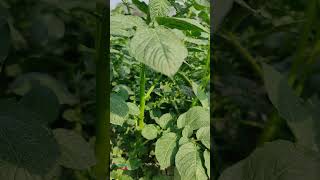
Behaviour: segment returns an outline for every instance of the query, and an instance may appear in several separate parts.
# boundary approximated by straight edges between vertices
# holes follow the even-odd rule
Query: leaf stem
[[[141,64],[140,75],[140,115],[138,125],[141,131],[143,129],[144,125],[144,118],[145,102],[145,85],[146,81],[145,72],[145,66],[142,62]]]
[[[109,97],[110,89],[110,72],[109,74],[110,65],[108,61],[109,59],[107,49],[109,49],[109,40],[107,37],[108,31],[107,26],[109,23],[109,10],[106,3],[97,3],[96,5],[97,13],[101,14],[101,18],[97,18],[96,41],[96,58],[95,56],[96,64],[96,106],[97,110],[96,129],[96,134],[95,151],[97,162],[96,166],[94,168],[94,172],[97,179],[102,180],[110,178],[110,172],[109,168],[110,158],[110,119],[109,115],[110,111],[110,95]]]

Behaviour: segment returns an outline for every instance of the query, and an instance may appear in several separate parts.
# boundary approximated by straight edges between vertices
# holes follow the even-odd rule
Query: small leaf
[[[200,140],[201,140],[202,144],[206,146],[209,150],[210,148],[210,127],[208,126],[204,127],[203,127],[198,130],[196,134],[197,139]]]
[[[192,87],[193,91],[201,103],[204,108],[209,108],[209,98],[207,94],[201,89],[199,85],[194,82],[192,82]]]
[[[154,20],[156,16],[157,17],[168,16],[170,12],[170,5],[169,1],[165,0],[150,0],[149,5],[149,10],[151,19]]]
[[[208,178],[205,172],[205,170],[203,166],[202,167],[202,162],[200,154],[195,144],[191,143],[187,143],[187,144],[182,145],[176,155],[175,160],[176,166],[182,179],[185,180],[207,180]]]
[[[189,137],[193,134],[193,132],[192,128],[188,125],[186,126],[185,126],[182,132],[182,134],[183,136],[188,138]]]
[[[124,123],[129,112],[129,108],[125,101],[122,98],[122,97],[116,94],[111,94],[110,103],[110,122],[115,125],[120,125],[121,127],[123,123]]]
[[[157,17],[156,19],[159,24],[174,29],[176,29],[188,31],[203,32],[210,33],[210,32],[209,28],[205,27],[198,22],[197,20],[185,18],[171,17]]]
[[[132,115],[136,115],[135,116],[139,115],[140,112],[138,106],[136,104],[129,102],[127,102],[127,105],[129,109],[129,112],[128,113]]]
[[[115,15],[110,17],[110,34],[114,36],[119,36],[130,37],[134,34],[133,33],[132,31],[134,27],[138,28],[142,28],[141,27],[145,28],[146,24],[140,17],[127,15]]]
[[[156,71],[160,72],[165,75],[172,77],[178,70],[187,56],[188,52],[182,41],[171,31],[162,27],[156,27],[155,29],[149,28],[144,28],[137,31],[135,35],[132,39],[130,45],[130,53],[136,60],[145,64],[150,67]]]
[[[174,161],[174,157],[176,153],[177,149],[177,137],[175,133],[167,133],[157,140],[155,148],[155,155],[160,165],[161,169],[165,169],[172,165]]]
[[[157,137],[158,131],[156,127],[154,126],[156,125],[150,124],[149,124],[145,126],[142,131],[142,136],[147,139],[150,140],[155,139]]]
[[[93,166],[96,162],[94,152],[92,148],[90,147],[89,143],[84,140],[81,136],[72,131],[64,129],[55,129],[53,132],[56,139],[57,140],[60,147],[60,150],[62,154],[58,161],[60,165],[64,166],[65,167],[74,169],[81,170],[87,169]]]
[[[156,123],[163,129],[167,129],[170,121],[172,120],[172,115],[169,113],[165,113],[167,114],[163,114],[161,117],[156,119]]]
[[[177,127],[180,129],[184,127],[186,122],[186,114],[188,113],[184,113],[180,115],[177,120]]]

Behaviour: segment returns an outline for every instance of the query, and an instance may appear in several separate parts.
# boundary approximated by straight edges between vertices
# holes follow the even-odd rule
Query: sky
[[[110,0],[110,3],[111,9],[114,9],[118,3],[122,2],[122,0]],[[150,0],[144,0],[143,1],[147,2]]]

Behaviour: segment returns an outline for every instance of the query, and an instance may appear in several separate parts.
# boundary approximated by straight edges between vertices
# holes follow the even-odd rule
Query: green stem
[[[143,129],[144,125],[144,119],[145,103],[145,85],[146,81],[145,72],[145,65],[141,63],[140,78],[140,115],[139,122],[138,124],[140,129]]]
[[[107,51],[109,48],[109,40],[107,37],[108,31],[107,27],[109,23],[109,10],[107,7],[106,3],[97,3],[96,8],[98,13],[101,14],[101,18],[97,18],[96,41],[96,105],[97,110],[96,129],[96,134],[95,151],[97,162],[96,166],[94,168],[95,175],[97,179],[105,180],[110,177],[110,173],[109,169],[110,159],[110,120],[109,114],[110,108],[110,95],[109,97],[110,89],[110,72],[109,74],[110,65],[108,61],[109,59]]]

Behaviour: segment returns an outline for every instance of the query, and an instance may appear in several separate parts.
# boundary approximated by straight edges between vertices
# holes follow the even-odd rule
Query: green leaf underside
[[[170,11],[170,5],[169,1],[165,0],[150,0],[149,5],[149,10],[151,19],[153,20],[157,17],[168,16],[168,15]]]
[[[0,114],[0,177],[5,177],[5,179],[12,180],[17,179],[19,180],[30,179],[30,176],[41,179],[49,174],[52,169],[56,166],[56,161],[60,155],[58,145],[50,131],[39,123],[38,116],[35,115],[16,103],[10,100],[6,100],[4,101],[0,101],[0,107],[1,111]]]
[[[133,57],[138,61],[143,63],[150,67],[154,70],[170,77],[172,77],[178,70],[184,61],[188,54],[188,52],[182,41],[171,31],[162,27],[156,27],[155,29],[149,28],[138,29],[135,35],[132,39],[130,43],[130,52]]]
[[[304,149],[300,146],[294,144],[288,141],[280,140],[269,143],[266,143],[263,147],[257,148],[249,157],[224,171],[219,179],[220,180],[307,180],[316,180],[319,178],[320,174],[319,170],[320,166],[319,156],[315,156],[315,152],[308,151]]]
[[[157,17],[156,19],[159,24],[174,29],[184,30],[189,31],[203,32],[210,33],[210,32],[209,28],[207,28],[200,24],[197,20],[185,18],[171,17]]]
[[[64,166],[65,167],[79,170],[83,170],[87,169],[91,167],[96,163],[94,151],[93,150],[87,142],[78,134],[72,131],[63,129],[55,129],[53,132],[56,139],[60,147],[61,155],[58,161],[60,165]]]
[[[114,94],[112,94],[110,100],[111,103],[110,108],[110,122],[115,125],[120,125],[120,126],[124,123],[129,112],[129,108],[125,101],[123,100],[121,96]]]
[[[176,155],[175,159],[175,163],[181,177],[181,179],[186,180],[207,180],[208,178],[206,174],[205,170],[202,164],[203,164],[200,155],[200,153],[197,148],[195,144],[191,143],[187,143],[187,144],[182,145]]]
[[[157,136],[158,132],[156,126],[152,124],[149,124],[145,126],[142,131],[142,136],[147,139],[150,140],[155,139]]]
[[[209,150],[210,148],[210,128],[208,125],[207,127],[203,127],[198,130],[196,134],[197,139],[200,140],[201,140],[202,144],[206,146]]]
[[[293,132],[298,142],[299,143],[304,145],[313,149],[319,149],[319,145],[316,138],[319,137],[319,132],[314,128],[317,128],[316,123],[315,125],[317,119],[313,119],[312,115],[308,111],[307,107],[298,96],[296,96],[292,88],[288,85],[288,80],[273,68],[270,66],[265,64],[263,67],[265,84],[269,97],[271,101],[278,111],[281,117],[285,119]]]
[[[161,169],[163,169],[167,168],[174,163],[174,156],[177,150],[177,137],[175,133],[168,133],[166,134],[165,134],[160,138],[157,140],[155,150],[155,155],[160,165]]]

